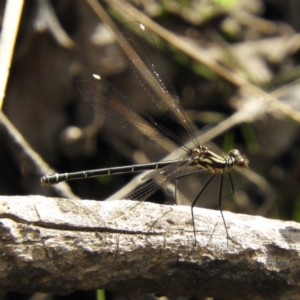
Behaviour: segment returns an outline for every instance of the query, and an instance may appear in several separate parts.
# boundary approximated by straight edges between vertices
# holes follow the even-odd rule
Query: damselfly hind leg
[[[221,174],[220,184],[219,199],[218,203],[218,207],[220,211],[222,218],[226,233],[227,239],[227,248],[228,246],[228,239],[230,238],[228,232],[225,220],[222,209],[222,197],[223,187],[223,183],[224,173]],[[234,192],[234,188],[233,186],[232,179],[231,181],[230,179],[232,186],[232,192]],[[231,177],[229,178],[231,179]]]

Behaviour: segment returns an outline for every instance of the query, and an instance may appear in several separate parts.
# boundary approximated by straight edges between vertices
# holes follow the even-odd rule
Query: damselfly
[[[219,207],[225,228],[228,236],[225,220],[221,208],[223,177],[224,173],[228,172],[233,194],[234,190],[230,173],[233,167],[242,170],[248,167],[248,159],[236,149],[231,150],[227,155],[218,155],[199,143],[197,139],[193,125],[180,105],[179,98],[167,77],[163,63],[159,55],[152,36],[145,26],[139,23],[132,22],[127,24],[122,36],[121,46],[125,51],[132,67],[143,88],[156,106],[163,112],[184,128],[192,140],[194,146],[189,148],[181,139],[172,132],[158,123],[149,115],[141,110],[126,98],[104,79],[95,74],[80,77],[78,81],[78,89],[85,100],[91,103],[99,113],[109,121],[116,123],[125,129],[133,133],[138,131],[147,136],[157,138],[163,136],[177,144],[186,152],[185,156],[177,159],[152,163],[126,166],[49,175],[41,177],[41,184],[45,186],[55,184],[63,181],[124,173],[155,170],[142,178],[147,182],[123,198],[141,200],[145,200],[163,185],[170,181],[179,179],[199,172],[208,171],[212,174],[192,203],[191,208],[192,219],[195,241],[196,243],[196,234],[194,221],[193,208],[204,191],[217,174],[221,174],[219,198]],[[191,172],[186,171],[189,166],[194,166],[198,170]]]

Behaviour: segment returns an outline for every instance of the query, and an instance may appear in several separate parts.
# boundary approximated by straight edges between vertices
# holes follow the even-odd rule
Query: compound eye
[[[248,167],[248,161],[245,157],[241,157],[237,159],[235,165],[239,170],[243,170]]]

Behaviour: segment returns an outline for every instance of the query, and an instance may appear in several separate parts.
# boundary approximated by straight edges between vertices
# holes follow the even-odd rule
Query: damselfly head
[[[240,170],[244,170],[244,169],[248,168],[249,161],[246,156],[241,154],[239,150],[235,149],[229,151],[228,156],[234,160],[234,164],[233,164],[236,168]]]

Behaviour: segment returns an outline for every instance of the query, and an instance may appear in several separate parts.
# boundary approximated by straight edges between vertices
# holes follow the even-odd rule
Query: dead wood
[[[89,290],[99,288],[124,292],[133,295],[148,293],[155,293],[168,295],[203,296],[237,299],[299,299],[300,227],[298,223],[224,212],[230,238],[228,241],[219,211],[194,208],[197,242],[195,247],[190,208],[186,206],[171,206],[122,200],[103,202],[85,200],[81,201],[37,196],[1,196],[0,201],[0,234],[0,267],[1,271],[0,290],[3,294],[9,291],[28,292],[47,292],[64,294],[79,289]]]

